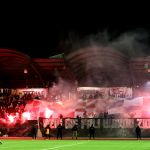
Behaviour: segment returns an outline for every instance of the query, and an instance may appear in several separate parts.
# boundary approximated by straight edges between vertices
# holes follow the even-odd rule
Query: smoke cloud
[[[98,33],[95,35],[91,35],[81,40],[79,40],[74,43],[72,41],[72,48],[69,52],[66,58],[72,68],[72,70],[75,74],[80,86],[103,87],[132,87],[132,80],[130,77],[129,62],[131,58],[136,57],[145,57],[149,55],[149,51],[148,51],[150,47],[149,42],[149,36],[150,34],[146,31],[142,29],[136,29],[136,30],[123,33],[117,36],[112,36],[105,30],[104,32]],[[108,108],[112,104],[111,100],[107,100],[107,103],[101,105],[102,109],[107,105]],[[126,113],[124,112],[128,111],[120,107],[118,111]]]
[[[149,34],[142,30],[135,30],[137,31],[132,31],[124,33],[118,36],[113,37],[106,31],[99,33],[95,35],[91,35],[81,40],[70,40],[72,41],[67,43],[73,48],[69,48],[68,54],[66,55],[66,59],[75,75],[78,82],[78,85],[72,82],[67,81],[60,77],[58,70],[55,71],[55,76],[58,78],[57,83],[54,83],[50,89],[48,99],[44,100],[51,104],[47,104],[47,103],[40,106],[53,111],[52,115],[57,114],[61,114],[64,116],[68,116],[81,106],[80,108],[87,107],[87,102],[79,100],[78,95],[76,91],[77,86],[109,88],[114,87],[131,87],[131,81],[130,77],[129,64],[130,58],[144,56],[148,55],[148,51],[149,47],[148,43],[149,39]],[[127,110],[123,107],[119,107],[114,105],[114,99],[109,98],[107,95],[104,99],[100,98],[94,101],[96,106],[89,111],[101,113],[99,112],[103,111],[108,111],[113,104],[114,109],[119,112],[123,112],[121,113],[125,115],[121,117],[129,117]],[[44,111],[42,107],[40,110]]]

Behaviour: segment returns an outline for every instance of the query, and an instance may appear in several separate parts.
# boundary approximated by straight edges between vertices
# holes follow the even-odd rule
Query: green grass
[[[0,145],[0,150],[150,150],[150,141],[148,140],[1,140],[3,143],[4,144]]]

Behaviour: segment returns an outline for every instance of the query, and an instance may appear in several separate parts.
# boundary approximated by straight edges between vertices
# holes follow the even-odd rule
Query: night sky
[[[8,48],[17,50],[25,53],[32,57],[46,57],[61,53],[63,53],[65,48],[60,43],[64,41],[72,33],[82,39],[92,34],[95,34],[99,32],[103,32],[105,29],[109,33],[112,38],[115,38],[125,32],[131,31],[132,30],[141,29],[148,33],[149,33],[150,29],[149,16],[148,18],[149,12],[142,11],[138,8],[135,10],[131,7],[130,11],[126,6],[124,9],[120,8],[119,10],[113,7],[110,8],[105,5],[95,8],[89,5],[89,8],[84,7],[78,8],[74,7],[74,10],[71,6],[67,11],[63,6],[60,10],[59,7],[52,10],[43,8],[43,9],[36,8],[38,9],[34,10],[32,6],[28,12],[27,10],[19,12],[11,12],[7,14],[3,12],[1,15],[0,32],[0,48]]]

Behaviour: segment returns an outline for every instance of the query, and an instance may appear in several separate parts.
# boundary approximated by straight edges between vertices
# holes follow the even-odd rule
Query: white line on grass
[[[10,148],[8,147],[0,147],[1,148]]]
[[[58,146],[44,149],[41,150],[49,150],[56,149],[64,147],[70,147],[76,145],[78,145],[83,144],[88,142],[83,142],[81,143],[82,142],[78,143],[67,145]]]

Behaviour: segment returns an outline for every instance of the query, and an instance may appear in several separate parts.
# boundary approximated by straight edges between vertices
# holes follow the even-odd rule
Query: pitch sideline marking
[[[78,143],[67,145],[59,146],[50,148],[42,149],[43,150],[49,150],[56,149],[64,147],[68,147],[76,145],[78,145],[83,144],[88,142],[81,142],[83,143]]]

